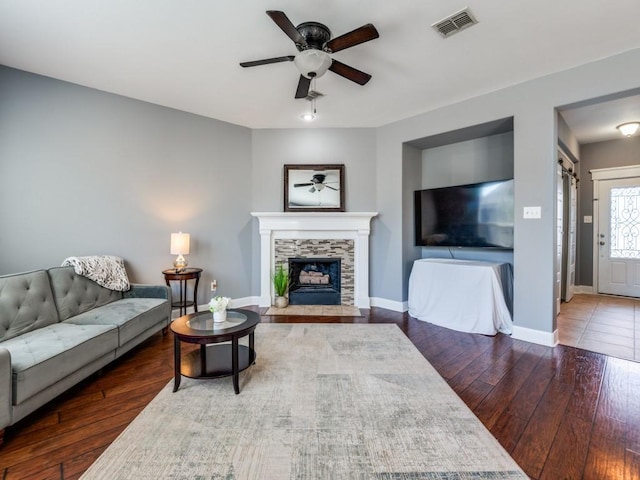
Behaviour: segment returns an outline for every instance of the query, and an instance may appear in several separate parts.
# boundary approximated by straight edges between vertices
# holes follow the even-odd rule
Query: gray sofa
[[[146,339],[169,325],[171,316],[171,300],[169,288],[163,285],[132,285],[128,292],[119,292],[106,289],[85,277],[76,274],[73,267],[60,267],[0,277],[0,445],[6,427],[12,425],[80,381],[106,365]]]

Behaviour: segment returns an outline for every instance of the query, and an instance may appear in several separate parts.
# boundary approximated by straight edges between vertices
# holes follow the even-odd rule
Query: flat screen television
[[[430,189],[415,191],[415,246],[479,247],[512,249],[514,244],[513,230],[514,226],[514,180],[510,179],[472,184]]]

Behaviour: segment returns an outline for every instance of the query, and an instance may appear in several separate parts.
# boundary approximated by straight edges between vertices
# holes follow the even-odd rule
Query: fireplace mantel
[[[271,273],[274,268],[274,242],[275,238],[296,239],[354,239],[355,252],[354,265],[354,298],[356,306],[360,308],[370,308],[369,287],[369,239],[371,219],[376,216],[376,212],[253,212],[250,214],[258,218],[261,243],[260,307],[267,307],[271,305],[273,294],[272,290]]]

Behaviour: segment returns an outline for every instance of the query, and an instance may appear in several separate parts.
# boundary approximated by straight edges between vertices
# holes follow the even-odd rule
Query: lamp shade
[[[190,239],[190,235],[187,233],[178,232],[180,233],[171,233],[171,240],[170,253],[173,255],[184,255],[189,254]]]
[[[623,135],[627,136],[628,137],[634,135],[637,131],[640,126],[640,122],[629,122],[622,124],[617,126],[617,127]]]

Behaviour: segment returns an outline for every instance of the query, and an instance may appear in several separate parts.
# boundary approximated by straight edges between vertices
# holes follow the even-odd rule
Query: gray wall
[[[566,155],[573,161],[579,161],[580,157],[580,144],[568,125],[560,113],[557,114],[558,138],[558,143]]]
[[[251,186],[252,196],[252,211],[283,211],[283,164],[345,164],[345,206],[347,211],[374,211],[376,202],[375,178],[376,174],[374,162],[375,156],[375,129],[354,128],[352,129],[267,129],[253,130],[251,138],[252,160]]]
[[[423,163],[422,158],[423,152],[416,148],[405,144],[403,147],[403,175],[402,179],[403,183],[403,205],[402,209],[403,223],[403,230],[415,232],[414,207],[414,191],[422,189]],[[413,234],[410,238],[406,238],[403,247],[403,291],[408,291],[409,278],[414,261],[422,257],[422,249],[415,246]]]
[[[353,128],[355,129],[265,129],[253,130],[251,143],[252,155],[251,190],[252,195],[251,212],[282,212],[284,208],[283,164],[345,164],[345,206],[347,211],[375,211],[376,202],[375,177],[375,129]],[[252,291],[256,296],[260,294],[260,239],[257,219],[254,219],[252,261],[254,268]],[[375,218],[371,221],[375,224]]]
[[[251,131],[245,128],[7,68],[0,68],[0,274],[57,266],[68,256],[114,254],[124,258],[132,281],[150,283],[164,282],[161,271],[172,266],[173,257],[169,252],[170,233],[180,231],[191,233],[190,265],[204,268],[199,297],[200,302],[209,300],[209,279],[217,278],[220,292],[235,297],[248,295],[252,276],[250,215],[251,151]]]
[[[422,188],[434,188],[513,178],[514,171],[513,144],[513,132],[508,132],[424,150],[422,154]]]
[[[510,87],[378,128],[377,143],[378,208],[380,214],[376,228],[382,233],[372,238],[371,252],[375,260],[371,273],[373,297],[385,297],[390,300],[400,302],[406,297],[403,279],[405,260],[402,256],[405,239],[412,235],[412,229],[403,229],[401,215],[403,202],[402,189],[402,145],[406,142],[503,118],[514,117],[514,166],[516,215],[514,261],[514,319],[516,326],[547,333],[555,331],[554,264],[556,237],[555,221],[557,130],[556,107],[637,87],[637,79],[640,73],[640,49]],[[523,220],[521,214],[524,206],[541,206],[543,217],[539,220]]]
[[[584,223],[584,215],[593,216],[593,184],[591,180],[590,170],[594,169],[627,166],[640,164],[640,137],[633,137],[581,145],[580,151],[579,174],[580,180],[578,198],[578,259],[576,285],[593,286],[593,224]]]

